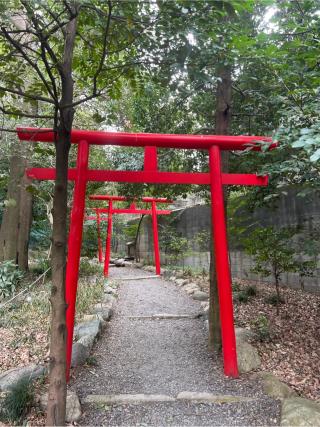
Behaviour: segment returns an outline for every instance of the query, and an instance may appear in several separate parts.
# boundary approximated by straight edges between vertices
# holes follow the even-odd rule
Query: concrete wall
[[[264,226],[272,225],[276,226],[303,225],[305,229],[310,230],[320,225],[320,198],[318,193],[314,193],[311,198],[302,197],[298,197],[294,191],[290,191],[286,196],[283,196],[276,207],[272,209],[261,208],[252,213],[250,219],[250,223],[256,222]],[[198,233],[202,231],[210,230],[211,219],[210,212],[210,207],[205,205],[196,205],[196,206],[178,210],[174,214],[175,218],[174,223],[176,228],[182,235],[188,239],[193,252],[179,262],[182,265],[189,265],[198,269],[209,268],[209,246],[206,250],[198,247],[195,238]],[[254,264],[251,259],[231,237],[230,256],[231,267],[233,277],[268,282],[268,278],[261,278],[250,271]],[[153,248],[151,222],[151,217],[145,217],[141,231],[140,244],[140,255],[141,259],[149,262],[153,262]],[[316,273],[316,277],[305,279],[305,288],[311,291],[320,292],[320,268]],[[299,287],[299,279],[298,274],[284,274],[282,282],[287,285],[294,287]],[[162,264],[167,262],[166,255],[162,250],[161,257]],[[163,219],[159,218],[159,233],[161,233],[161,226]],[[245,215],[239,211],[238,215]]]

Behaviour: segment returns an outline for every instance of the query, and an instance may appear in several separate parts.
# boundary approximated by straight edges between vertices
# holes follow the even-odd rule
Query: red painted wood
[[[81,141],[78,146],[77,163],[77,174],[75,182],[74,191],[69,234],[68,241],[68,251],[66,271],[66,290],[65,295],[67,307],[66,314],[67,341],[66,358],[66,371],[67,381],[69,381],[74,325],[75,309],[79,271],[82,237],[84,215],[86,186],[87,181],[86,177],[89,155],[89,144],[85,141]]]
[[[223,190],[221,171],[221,156],[219,147],[213,146],[209,151],[209,159],[211,182],[211,202],[212,224],[212,231],[214,243],[215,259],[218,288],[222,342],[223,349],[224,371],[225,375],[233,377],[238,377],[238,371],[236,346],[233,314],[232,291],[232,284],[231,277],[228,254],[227,234]]]
[[[134,210],[126,209],[113,209],[112,212],[114,214],[125,214],[140,215],[142,214],[147,215],[151,215],[153,211],[146,209],[138,209]],[[172,211],[170,210],[158,210],[156,211],[157,215],[168,215],[172,213]],[[86,216],[85,219],[88,220],[96,220],[96,217],[92,216]],[[104,221],[107,220],[107,217],[100,216],[100,221]],[[106,210],[102,209],[100,210],[99,208],[100,213],[107,213],[107,208]]]
[[[90,195],[89,198],[91,200],[102,200],[125,201],[130,200],[130,199],[124,196],[120,196],[102,195]],[[165,198],[144,197],[143,197],[141,199],[142,202],[146,202],[150,203],[154,201],[157,203],[172,203],[172,200]]]
[[[147,171],[156,171],[158,168],[157,151],[157,147],[145,147],[144,152],[144,170]]]
[[[73,129],[71,133],[71,139],[72,143],[77,143],[82,140],[86,140],[89,144],[102,145],[113,145],[139,147],[153,146],[158,147],[186,149],[208,149],[213,145],[217,145],[223,150],[245,150],[250,146],[255,150],[260,151],[261,147],[256,141],[261,141],[272,142],[272,139],[264,136],[246,136],[208,135],[191,135],[169,134],[150,134],[94,131],[84,130],[77,130]],[[54,142],[54,134],[52,129],[42,129],[22,127],[17,129],[17,134],[20,140],[36,142]],[[275,148],[277,144],[273,142],[269,148]]]
[[[80,143],[76,170],[71,168],[68,172],[68,180],[75,180],[74,201],[68,247],[69,251],[66,280],[67,321],[67,376],[68,378],[71,356],[75,303],[82,236],[86,181],[92,181],[127,182],[210,185],[211,189],[212,211],[212,224],[214,239],[219,296],[223,347],[224,369],[226,375],[236,377],[238,374],[234,328],[230,269],[228,259],[228,253],[223,195],[223,185],[267,185],[269,178],[246,174],[221,174],[220,150],[246,150],[250,145],[253,150],[261,150],[261,146],[258,141],[270,142],[270,149],[277,146],[270,138],[259,136],[194,135],[135,134],[102,132],[81,130],[73,130],[71,134],[72,143]],[[87,171],[88,159],[88,144],[146,147],[145,160],[145,171],[116,171],[94,170]],[[209,150],[210,173],[189,173],[157,172],[157,164],[156,147],[187,149],[204,149]],[[16,130],[21,140],[50,142],[54,142],[54,134],[51,129],[20,128]],[[111,245],[112,221],[112,197],[109,201],[108,230],[105,258],[104,273],[108,275]],[[55,180],[55,169],[38,169],[34,168],[27,171],[28,177],[45,180]],[[157,220],[156,201],[148,200],[152,205],[155,254],[157,274],[160,273],[160,260],[159,251],[155,249],[158,242],[158,231],[154,225]],[[120,197],[119,201],[125,200]]]
[[[111,250],[111,246],[112,226],[112,217],[113,203],[113,199],[109,200],[108,211],[108,220],[107,229],[106,244],[105,255],[104,272],[104,276],[108,278],[109,271],[109,267]]]
[[[133,171],[114,171],[92,170],[88,170],[88,181],[107,182],[124,182],[147,183],[189,184],[206,185],[210,185],[210,173],[157,172]],[[222,181],[223,185],[243,185],[250,186],[255,185],[264,186],[268,185],[268,176],[259,176],[252,174],[222,174]],[[43,180],[54,180],[56,176],[54,168],[31,168],[26,171],[28,178]],[[76,175],[76,169],[69,169],[68,178],[70,180],[74,180]]]
[[[152,202],[152,225],[153,229],[154,247],[154,254],[156,271],[156,275],[160,275],[161,274],[160,265],[160,251],[159,246],[158,225],[157,220],[156,203],[157,203],[154,199]]]
[[[107,195],[89,195],[89,199],[91,200],[95,200],[118,201],[124,201],[128,200],[125,196],[121,196]]]
[[[98,248],[98,255],[99,263],[102,263],[103,261],[103,254],[101,240],[101,231],[100,222],[101,220],[100,213],[99,209],[96,209],[96,216],[97,230]]]

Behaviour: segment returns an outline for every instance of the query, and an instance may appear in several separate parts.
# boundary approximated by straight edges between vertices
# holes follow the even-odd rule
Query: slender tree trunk
[[[230,112],[232,92],[231,66],[222,65],[217,68],[217,77],[220,78],[217,85],[216,100],[215,125],[215,133],[221,135],[228,134],[231,116]],[[215,266],[215,258],[213,242],[211,240],[210,257],[210,283],[209,292],[210,296],[209,301],[209,314],[208,318],[209,324],[209,347],[215,352],[220,352],[222,345],[219,306],[219,300],[217,284],[217,280]],[[222,153],[222,159],[223,163],[222,168],[223,172],[227,172],[228,168],[228,153]],[[213,199],[211,203],[215,203]]]
[[[17,245],[17,264],[20,270],[28,271],[28,254],[30,234],[31,227],[32,221],[32,210],[33,200],[31,192],[27,190],[28,186],[31,185],[31,180],[24,174],[20,184],[20,199],[19,222],[19,231]],[[28,165],[28,160],[23,158],[24,171]]]
[[[21,270],[28,270],[28,251],[29,239],[32,216],[32,196],[30,192],[26,191],[26,188],[29,183],[28,179],[24,176],[25,169],[27,165],[27,159],[20,155],[12,155],[10,162],[10,176],[7,195],[8,205],[5,209],[0,231],[0,261],[5,260],[12,260],[18,265]]]
[[[144,217],[144,213],[140,218],[139,221],[135,238],[135,245],[134,243],[135,251],[135,260],[136,262],[140,262],[140,231],[142,223]]]
[[[274,268],[274,274],[276,290],[276,299],[277,297],[276,304],[276,312],[277,316],[278,316],[280,312],[280,307],[279,309],[280,303],[280,292],[279,279],[279,275],[276,268]]]
[[[72,60],[77,24],[77,18],[73,18],[66,26],[64,56],[61,73],[62,93],[59,109],[59,121],[56,145],[56,175],[53,204],[52,265],[52,279],[51,302],[52,312],[50,346],[50,366],[48,400],[46,426],[60,426],[65,424],[66,400],[66,317],[65,284],[66,251],[67,239],[67,207],[68,161],[70,145],[70,139],[73,121],[74,110],[65,106],[72,104],[73,100]]]

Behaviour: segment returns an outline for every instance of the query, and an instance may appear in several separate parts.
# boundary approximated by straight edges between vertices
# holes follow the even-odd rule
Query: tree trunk
[[[51,307],[52,308],[51,323],[50,352],[50,363],[48,403],[47,412],[47,425],[52,426],[65,425],[66,395],[66,314],[65,291],[65,280],[67,229],[67,181],[68,159],[69,146],[68,135],[63,131],[58,132],[58,141],[56,145],[56,176],[54,192],[53,209],[53,225],[51,262],[52,270]]]
[[[135,238],[135,244],[134,242],[135,252],[135,260],[136,262],[140,262],[140,231],[142,223],[144,217],[144,213],[140,218],[139,221]]]
[[[62,95],[59,107],[59,120],[56,145],[56,176],[53,203],[53,223],[52,246],[52,278],[51,301],[52,313],[51,324],[49,385],[46,426],[60,426],[65,424],[66,400],[66,317],[65,284],[67,232],[67,198],[68,176],[68,161],[70,145],[70,140],[74,114],[73,109],[67,106],[73,103],[73,93],[72,62],[77,24],[76,16],[65,26],[65,45],[61,75]]]
[[[17,245],[17,262],[19,269],[24,271],[28,270],[28,252],[29,246],[30,232],[32,221],[32,210],[33,200],[32,195],[27,189],[28,186],[31,185],[31,181],[24,173],[20,186],[20,201],[19,224],[19,231]],[[23,159],[24,170],[28,167],[28,163],[27,159]]]
[[[231,116],[230,112],[232,92],[231,66],[221,65],[217,69],[217,77],[220,78],[217,85],[216,100],[215,123],[215,133],[221,135],[228,134]],[[208,314],[209,328],[209,348],[215,352],[220,352],[222,345],[219,306],[219,300],[217,284],[217,280],[215,266],[215,258],[213,241],[211,241],[210,260],[210,283],[209,292],[210,296],[209,301],[209,310]],[[223,172],[227,172],[228,168],[228,153],[224,152],[222,155],[222,168]],[[213,199],[211,203],[215,203]]]
[[[0,232],[0,261],[7,260],[12,260],[18,265],[21,270],[28,270],[28,250],[30,230],[32,218],[32,195],[25,189],[29,185],[29,181],[24,175],[25,169],[27,165],[27,160],[19,155],[12,155],[10,162],[10,176],[7,195],[8,205],[4,212]]]

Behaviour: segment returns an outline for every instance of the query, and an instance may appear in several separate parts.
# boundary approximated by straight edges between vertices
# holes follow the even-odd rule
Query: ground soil
[[[287,288],[281,288],[281,294],[285,302],[280,305],[280,314],[276,315],[276,307],[266,301],[276,293],[272,285],[256,285],[257,295],[248,299],[248,303],[240,303],[235,300],[235,319],[237,326],[255,328],[262,316],[268,320],[268,330],[269,334],[264,341],[256,340],[253,344],[257,347],[262,360],[262,369],[273,373],[280,379],[296,390],[299,395],[316,400],[320,400],[320,295],[311,294],[303,291]],[[237,281],[243,290],[253,283]]]

